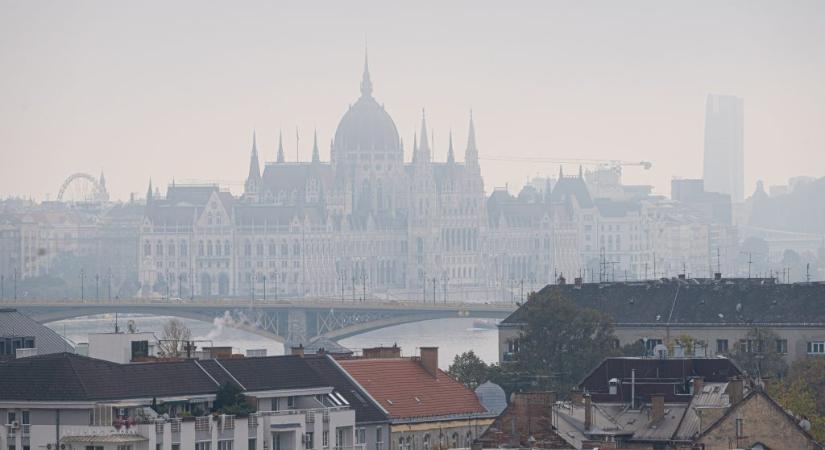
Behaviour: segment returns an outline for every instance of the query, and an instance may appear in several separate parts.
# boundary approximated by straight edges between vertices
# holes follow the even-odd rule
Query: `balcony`
[[[202,417],[195,417],[195,431],[211,431],[211,416],[204,416]]]

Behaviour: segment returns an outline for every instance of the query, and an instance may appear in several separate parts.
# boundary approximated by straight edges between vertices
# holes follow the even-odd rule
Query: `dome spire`
[[[360,88],[361,90],[362,97],[371,97],[373,88],[372,83],[370,77],[368,63],[368,54],[367,47],[365,41],[365,53],[364,66],[361,84]]]
[[[276,161],[278,163],[284,163],[285,161],[284,151],[283,147],[282,138],[282,133],[279,129],[279,140],[277,156]]]

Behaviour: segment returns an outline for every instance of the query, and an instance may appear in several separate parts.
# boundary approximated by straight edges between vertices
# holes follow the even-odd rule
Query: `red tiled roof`
[[[430,417],[479,413],[486,412],[473,392],[439,369],[437,378],[431,376],[416,360],[392,358],[390,359],[358,359],[337,361],[389,414],[390,418]]]

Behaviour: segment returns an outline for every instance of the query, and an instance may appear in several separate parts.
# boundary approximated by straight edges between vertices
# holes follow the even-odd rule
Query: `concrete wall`
[[[707,356],[716,355],[717,339],[728,339],[729,351],[733,351],[735,345],[740,339],[744,339],[752,327],[747,325],[739,326],[672,326],[667,329],[663,326],[659,327],[634,327],[618,325],[615,330],[615,335],[620,340],[620,345],[631,344],[643,338],[654,339],[660,339],[664,342],[668,342],[668,336],[672,339],[685,335],[690,336],[696,340],[704,341],[707,346]],[[789,364],[807,356],[807,342],[812,341],[825,341],[825,327],[775,326],[773,327],[761,327],[761,329],[770,331],[776,334],[778,338],[787,340],[788,348],[786,360]],[[501,362],[504,354],[508,349],[508,342],[519,337],[520,331],[514,327],[500,327],[499,332],[499,361]]]
[[[407,424],[393,424],[391,428],[390,445],[385,450],[425,450],[425,440],[429,438],[429,450],[441,448],[469,448],[473,440],[481,436],[493,421],[493,418],[480,418],[478,419],[448,420]],[[454,446],[453,434],[457,435],[457,442]]]

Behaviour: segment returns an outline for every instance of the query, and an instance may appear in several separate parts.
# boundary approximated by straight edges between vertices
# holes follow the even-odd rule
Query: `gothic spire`
[[[470,112],[470,117],[468,137],[467,147],[465,153],[465,164],[469,167],[478,168],[478,150],[476,144],[476,140],[474,124],[472,110]]]
[[[280,130],[279,133],[279,139],[277,157],[276,162],[279,163],[284,163],[285,161],[283,145],[282,140],[282,134]]]
[[[250,159],[249,172],[245,185],[245,190],[248,192],[252,192],[257,191],[261,178],[256,141],[256,134],[253,130],[253,142]]]
[[[560,181],[564,177],[563,172],[563,167],[561,164],[559,167],[559,173],[558,180]]]
[[[318,129],[314,130],[314,139],[312,157],[312,162],[315,163],[321,162],[320,161],[317,136],[317,130]]]
[[[153,196],[152,181],[150,177],[146,197],[147,204],[151,202]]]
[[[448,149],[447,162],[453,164],[451,163],[455,163],[455,159],[453,146],[452,137],[452,132],[450,129],[449,136],[449,145]]]
[[[419,155],[422,162],[430,162],[430,146],[427,132],[426,117],[425,112],[422,108],[422,118],[421,129],[420,133],[422,135],[420,140],[421,144],[418,149]]]
[[[583,172],[582,165],[579,165],[579,178],[582,179],[583,179]]]
[[[362,97],[372,97],[372,83],[370,77],[368,63],[368,55],[366,45],[365,46],[365,53],[364,66],[361,84],[360,88],[361,90]]]

